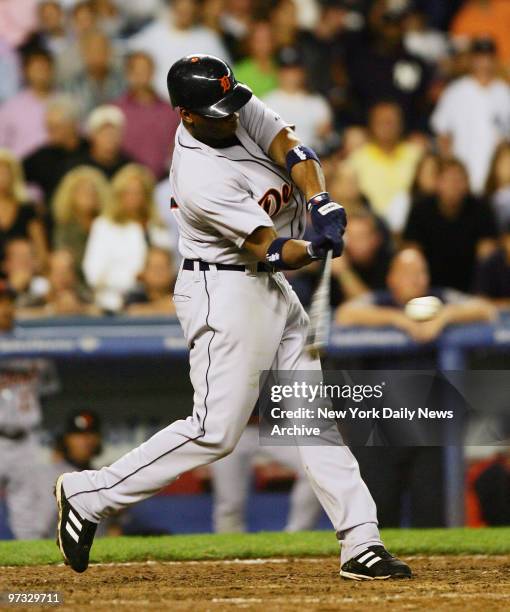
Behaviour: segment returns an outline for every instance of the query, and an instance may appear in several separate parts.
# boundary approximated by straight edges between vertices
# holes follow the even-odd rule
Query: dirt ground
[[[64,603],[50,608],[71,611],[89,610],[102,611],[151,609],[155,612],[172,609],[197,612],[241,609],[246,610],[287,612],[292,610],[321,611],[335,610],[364,611],[371,609],[394,610],[479,610],[485,612],[510,611],[510,556],[453,556],[431,557],[406,557],[416,574],[413,580],[358,582],[342,580],[338,577],[338,559],[284,559],[213,562],[152,562],[117,565],[92,565],[85,574],[78,575],[65,566],[14,567],[0,568],[0,592],[13,591],[61,591]],[[50,610],[32,605],[23,609]]]

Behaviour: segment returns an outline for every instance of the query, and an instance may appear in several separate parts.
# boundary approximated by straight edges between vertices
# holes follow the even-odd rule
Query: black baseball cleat
[[[87,569],[89,561],[89,555],[97,526],[97,524],[82,518],[79,514],[70,504],[65,495],[63,487],[63,474],[58,477],[55,487],[55,493],[58,509],[58,514],[57,537],[56,542],[64,558],[66,564],[70,566],[75,572],[82,573]]]
[[[344,563],[341,567],[340,576],[346,579],[361,581],[362,580],[379,580],[403,578],[412,578],[412,571],[408,565],[392,555],[381,545],[374,545],[369,547],[360,554]]]

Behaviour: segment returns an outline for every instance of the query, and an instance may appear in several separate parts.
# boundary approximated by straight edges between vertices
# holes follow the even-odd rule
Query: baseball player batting
[[[248,87],[237,82],[230,67],[218,58],[199,54],[182,58],[170,68],[167,79],[171,104],[180,109],[181,123],[177,131],[170,177],[172,204],[180,230],[179,248],[183,258],[174,293],[175,306],[190,352],[190,375],[194,390],[193,413],[187,419],[174,422],[107,468],[62,474],[55,485],[59,513],[58,544],[66,562],[78,573],[86,570],[97,523],[110,513],[148,498],[186,471],[217,460],[233,451],[257,401],[260,372],[265,370],[320,371],[320,361],[305,349],[309,320],[299,301],[280,270],[301,268],[314,260],[341,256],[346,219],[343,208],[329,199],[317,154],[298,140],[292,128],[254,96]],[[375,505],[349,449],[340,444],[336,446],[302,446],[297,449],[312,486],[333,525],[341,544],[341,577],[358,580],[412,577],[410,568],[385,550],[379,535]],[[302,241],[307,206],[317,235],[312,242]]]

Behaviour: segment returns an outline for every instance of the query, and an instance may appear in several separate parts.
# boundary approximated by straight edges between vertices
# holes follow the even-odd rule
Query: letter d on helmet
[[[210,55],[196,54],[183,57],[172,65],[167,76],[167,85],[171,103],[174,108],[179,107],[196,113],[205,117],[216,118],[225,117],[237,111],[247,103],[253,94],[246,85],[237,82],[229,65],[219,58]]]

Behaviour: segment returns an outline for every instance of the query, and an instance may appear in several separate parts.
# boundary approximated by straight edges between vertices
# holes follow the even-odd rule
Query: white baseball
[[[440,299],[434,296],[426,296],[424,297],[414,298],[407,303],[405,307],[405,314],[410,318],[416,321],[425,321],[433,318],[439,311],[443,305]]]

